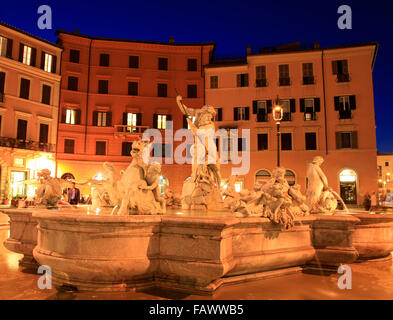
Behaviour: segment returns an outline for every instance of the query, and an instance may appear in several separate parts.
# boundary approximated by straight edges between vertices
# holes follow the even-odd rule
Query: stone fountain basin
[[[5,210],[10,217],[11,237],[6,242],[15,240],[23,243],[27,238],[21,235],[36,232],[36,245],[33,252],[25,250],[24,254],[33,254],[39,265],[46,265],[52,268],[54,286],[72,286],[82,291],[101,290],[125,290],[132,288],[163,287],[191,293],[210,294],[222,285],[287,274],[302,271],[305,266],[335,266],[345,263],[390,257],[390,253],[393,249],[393,214],[339,214],[331,216],[315,215],[297,219],[294,229],[283,231],[267,219],[255,217],[236,219],[229,214],[213,212],[200,218],[195,213],[178,216],[122,216],[88,215],[84,212],[62,210],[58,211],[35,209]],[[25,228],[24,233],[11,230]]]

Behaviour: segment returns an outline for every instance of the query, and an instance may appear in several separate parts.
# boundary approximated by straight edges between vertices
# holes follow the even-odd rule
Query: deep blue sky
[[[257,1],[187,0],[180,1],[162,0],[158,1],[146,0],[103,0],[30,0],[8,1],[3,0],[0,7],[0,20],[51,41],[56,41],[55,29],[73,30],[78,27],[81,33],[90,35],[145,40],[167,41],[170,35],[174,36],[176,42],[196,42],[213,41],[218,43],[216,51],[218,55],[244,53],[248,44],[259,47],[299,41],[310,44],[319,39],[320,46],[328,46],[373,41],[379,41],[380,46],[374,71],[374,88],[377,124],[377,133],[378,151],[393,153],[393,45],[392,37],[393,31],[393,0],[339,0],[261,0]],[[53,11],[53,30],[39,30],[37,26],[37,8],[43,4],[50,5]],[[341,30],[337,28],[338,8],[342,4],[350,5],[352,9],[352,30]]]

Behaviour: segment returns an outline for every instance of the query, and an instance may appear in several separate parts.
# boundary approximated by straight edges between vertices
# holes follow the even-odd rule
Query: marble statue
[[[191,154],[193,158],[191,179],[184,182],[182,194],[182,205],[183,209],[214,209],[222,205],[222,200],[220,190],[221,182],[220,165],[220,161],[216,146],[214,135],[215,135],[215,125],[213,119],[216,114],[214,107],[206,105],[199,109],[190,108],[184,105],[181,96],[177,96],[176,100],[179,108],[184,115],[188,116],[187,121],[194,136],[194,144],[191,149]],[[189,117],[195,117],[194,123]],[[197,148],[198,145],[203,147],[201,152],[201,147]]]
[[[49,208],[52,207],[56,207],[61,199],[62,193],[62,187],[59,179],[51,177],[51,173],[49,169],[44,169],[37,173],[38,179],[39,177],[40,184],[36,191],[36,197],[35,204],[38,206],[44,206]]]
[[[336,210],[337,206],[337,199],[341,200],[345,209],[346,207],[340,196],[331,189],[328,185],[328,181],[326,176],[320,167],[325,160],[320,156],[316,156],[311,163],[308,164],[306,172],[307,180],[306,197],[306,201],[310,209],[311,213],[332,213]]]
[[[132,162],[122,174],[118,181],[113,181],[113,191],[119,196],[115,197],[112,196],[111,201],[116,204],[111,215],[129,215],[129,208],[133,214],[161,214],[165,213],[165,201],[161,196],[158,189],[159,178],[161,170],[161,166],[157,163],[147,164],[143,159],[145,148],[149,145],[149,141],[138,140],[133,143],[131,152]]]
[[[272,179],[267,182],[263,185],[256,185],[253,191],[249,191],[245,190],[241,192],[235,202],[231,204],[233,212],[239,217],[255,216],[268,218],[274,223],[280,225],[282,229],[289,229],[294,226],[294,221],[297,216],[305,216],[309,214],[309,208],[305,202],[306,198],[301,193],[298,185],[291,187],[285,179],[285,174],[286,170],[283,168],[277,168],[273,170]]]
[[[180,208],[181,206],[181,197],[180,195],[173,192],[168,186],[164,186],[164,198],[166,202],[166,207],[176,208]]]

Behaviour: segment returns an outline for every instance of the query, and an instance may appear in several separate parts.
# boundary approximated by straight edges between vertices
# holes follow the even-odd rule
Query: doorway
[[[339,176],[340,178],[340,195],[345,203],[348,204],[357,204],[357,176],[356,172],[350,169],[346,169],[342,171],[341,171]]]

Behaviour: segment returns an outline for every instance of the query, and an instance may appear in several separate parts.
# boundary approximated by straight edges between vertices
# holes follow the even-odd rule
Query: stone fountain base
[[[33,221],[38,224],[38,239],[33,254],[38,264],[51,266],[54,285],[58,287],[66,286],[82,291],[140,290],[153,287],[158,287],[196,294],[211,294],[221,286],[265,278],[280,276],[309,269],[337,269],[337,265],[390,257],[390,253],[393,249],[393,214],[338,214],[331,216],[315,215],[297,219],[294,229],[283,231],[264,218],[235,218],[228,215],[215,217],[167,216],[120,216],[90,215],[68,211],[35,210],[35,212],[19,209],[5,212],[11,217],[11,239],[16,239],[21,233],[12,233],[13,223],[22,223],[21,215],[26,215],[25,228],[33,228]],[[22,236],[18,241],[24,241]]]

